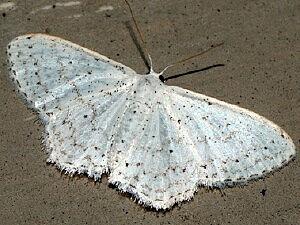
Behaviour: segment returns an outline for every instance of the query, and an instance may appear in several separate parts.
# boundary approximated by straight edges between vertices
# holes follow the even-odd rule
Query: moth
[[[58,168],[70,174],[84,173],[96,180],[100,179],[103,173],[109,173],[109,182],[115,185],[121,191],[130,193],[142,204],[158,209],[166,209],[172,207],[175,203],[191,199],[199,186],[223,188],[237,184],[245,184],[250,180],[260,178],[286,164],[295,154],[295,146],[286,132],[274,123],[255,113],[237,106],[175,86],[168,86],[163,83],[161,77],[165,70],[157,74],[152,68],[148,74],[140,75],[130,68],[95,52],[60,38],[43,34],[28,34],[17,37],[8,44],[7,49],[9,63],[10,77],[30,107],[36,111],[45,126],[44,144],[49,156],[48,161],[55,164]]]

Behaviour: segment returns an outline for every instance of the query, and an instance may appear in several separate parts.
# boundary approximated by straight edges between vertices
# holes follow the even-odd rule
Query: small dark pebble
[[[266,194],[267,189],[266,191],[266,189],[262,189],[260,193],[263,195],[261,196],[265,196]]]
[[[45,33],[49,34],[50,33],[50,29],[48,28],[46,28],[45,31]]]

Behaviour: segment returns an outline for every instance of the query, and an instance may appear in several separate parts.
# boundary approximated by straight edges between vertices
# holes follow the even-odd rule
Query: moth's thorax
[[[152,70],[147,74],[145,75],[147,76],[151,77],[150,76],[154,77],[158,79],[160,75],[160,74],[155,72]]]
[[[140,77],[140,81],[143,83],[148,86],[162,86],[163,83],[162,82],[159,78],[159,74],[155,73],[156,72],[152,72],[150,73],[145,75],[141,75]]]
[[[138,81],[136,83],[133,91],[138,95],[135,96],[139,96],[143,98],[147,97],[147,95],[152,96],[151,98],[153,98],[154,93],[157,96],[162,93],[166,86],[161,81],[159,78],[159,75],[156,73],[151,72],[151,73],[144,75],[138,75],[137,77]]]

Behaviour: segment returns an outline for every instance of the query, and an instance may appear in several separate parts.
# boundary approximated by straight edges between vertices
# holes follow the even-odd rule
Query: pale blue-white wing
[[[126,96],[140,77],[133,70],[119,63],[113,61],[99,54],[62,39],[42,34],[31,34],[15,38],[7,47],[10,65],[11,77],[31,107],[38,111],[45,124],[45,146],[49,153],[49,161],[71,173],[77,172],[81,173],[85,172],[96,179],[109,168],[107,162],[110,146],[109,134],[113,131],[117,113],[123,110],[126,102]]]
[[[54,108],[63,108],[69,101],[79,97],[96,94],[97,91],[100,91],[107,87],[113,89],[112,85],[119,81],[118,85],[126,80],[129,76],[137,74],[133,70],[104,56],[63,39],[42,34],[30,34],[18,37],[8,44],[7,49],[12,80],[17,84],[18,89],[25,97],[31,107],[36,109],[41,113],[41,117],[46,119]]]
[[[239,183],[245,183],[251,179],[258,178],[288,162],[295,155],[295,147],[289,136],[280,128],[266,119],[252,112],[209,97],[176,87],[168,87],[155,81],[148,84],[147,79],[138,85],[129,108],[124,113],[124,118],[118,125],[118,129],[114,136],[112,147],[116,152],[110,162],[111,173],[110,182],[114,183],[123,191],[131,193],[143,204],[159,209],[166,209],[178,202],[190,199],[199,185],[211,187],[222,187]]]
[[[244,183],[252,179],[259,178],[272,171],[285,165],[295,154],[295,147],[291,139],[286,132],[274,123],[255,113],[231,104],[177,87],[170,87],[171,94],[169,100],[169,114],[173,117],[174,121],[180,121],[177,131],[182,137],[188,148],[195,153],[195,160],[198,165],[197,171],[198,183],[202,185],[221,187],[238,183]]]
[[[120,126],[121,121],[126,121],[128,125],[127,129],[129,129],[129,124],[134,122],[125,117],[132,103],[130,95],[133,95],[133,90],[139,78],[138,76],[132,76],[126,79],[126,83],[121,83],[115,80],[112,86],[116,86],[117,88],[104,87],[98,94],[92,95],[87,95],[79,99],[77,98],[69,102],[69,105],[65,106],[64,110],[58,111],[50,117],[49,122],[46,126],[46,139],[45,139],[47,150],[50,152],[48,161],[54,163],[60,168],[70,173],[85,173],[89,176],[95,179],[99,179],[104,172],[108,172],[111,168],[110,160],[117,151],[113,151],[114,135],[121,131]],[[126,135],[122,138],[127,139]]]

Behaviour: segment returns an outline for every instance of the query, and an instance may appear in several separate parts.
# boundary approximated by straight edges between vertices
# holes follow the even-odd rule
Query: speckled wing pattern
[[[278,126],[257,114],[233,105],[177,87],[164,85],[155,74],[139,75],[127,67],[89,50],[62,39],[40,34],[32,34],[16,38],[8,46],[11,77],[31,107],[38,111],[46,127],[45,144],[49,154],[49,160],[68,173],[85,173],[97,180],[104,173],[109,173],[109,182],[114,184],[122,191],[131,193],[142,204],[159,209],[166,209],[181,201],[188,200],[192,197],[198,186],[221,187],[237,184],[243,184],[252,179],[258,178],[286,164],[295,155],[295,147],[289,136]]]

